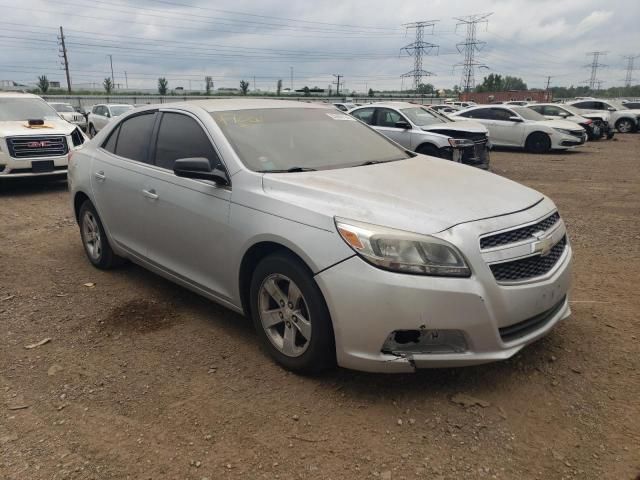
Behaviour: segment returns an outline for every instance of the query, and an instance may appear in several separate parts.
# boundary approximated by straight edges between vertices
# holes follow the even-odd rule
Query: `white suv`
[[[627,133],[636,131],[640,125],[640,109],[630,109],[620,102],[613,100],[584,99],[582,100],[568,102],[568,104],[585,112],[610,112],[610,124],[614,126],[620,133]]]
[[[58,113],[61,118],[74,125],[80,127],[84,132],[86,129],[86,120],[83,114],[76,111],[71,104],[67,103],[59,102],[48,102]]]
[[[9,178],[66,174],[68,162],[69,153],[81,147],[87,139],[79,128],[62,119],[53,108],[37,95],[18,93],[0,93],[0,178]]]
[[[93,137],[98,132],[113,118],[123,114],[134,108],[132,105],[124,104],[100,104],[92,106],[92,111],[88,114],[87,125],[89,135]]]

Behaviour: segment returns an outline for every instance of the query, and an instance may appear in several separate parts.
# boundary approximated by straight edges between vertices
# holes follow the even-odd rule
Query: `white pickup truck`
[[[37,176],[62,175],[67,173],[68,158],[71,152],[82,147],[87,138],[79,128],[62,119],[53,108],[37,95],[18,93],[0,93],[0,179]]]

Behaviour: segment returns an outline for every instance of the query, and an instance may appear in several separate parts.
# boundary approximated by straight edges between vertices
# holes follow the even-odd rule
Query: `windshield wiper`
[[[404,160],[407,158],[403,157],[401,158],[392,159],[386,160],[372,160],[357,164],[353,166],[356,167],[372,165],[397,161]]]
[[[258,170],[259,173],[286,173],[301,172],[316,171],[316,169],[308,167],[306,167],[294,166],[287,169],[278,169],[262,170]]]

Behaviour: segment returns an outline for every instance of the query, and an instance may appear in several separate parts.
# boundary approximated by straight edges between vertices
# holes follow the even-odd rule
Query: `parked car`
[[[635,110],[640,109],[640,101],[627,101],[622,104],[628,109],[633,109]]]
[[[470,101],[452,101],[448,100],[444,102],[446,105],[450,105],[463,109],[475,106],[478,105],[474,102]]]
[[[527,106],[531,104],[533,102],[528,101],[512,100],[513,101],[508,101],[504,102],[505,105],[520,106]]]
[[[580,125],[586,130],[589,140],[596,140],[606,136],[608,139],[613,138],[614,132],[608,121],[603,119],[601,114],[594,114],[586,113],[570,105],[565,105],[550,103],[531,104],[528,107],[550,120],[560,119],[567,120]],[[607,119],[610,116],[606,115]]]
[[[62,119],[53,107],[36,95],[20,93],[0,93],[0,179],[36,176],[61,175],[67,174],[68,154],[82,146],[86,138],[79,128]]]
[[[345,112],[352,109],[356,107],[356,104],[352,103],[333,103],[334,106],[338,109]]]
[[[86,127],[86,123],[85,119],[83,115],[75,111],[72,105],[68,103],[56,102],[48,102],[58,113],[61,118],[85,131]]]
[[[144,107],[110,122],[84,149],[74,154],[70,162],[70,193],[86,256],[95,267],[107,270],[126,258],[227,307],[251,317],[264,348],[284,367],[299,372],[317,371],[335,365],[367,371],[408,372],[417,368],[472,365],[508,358],[547,333],[570,312],[568,300],[572,252],[564,224],[553,202],[541,193],[494,174],[410,152],[350,116],[319,104],[258,99],[194,101]]]
[[[585,143],[587,136],[585,129],[567,120],[548,120],[543,116],[527,107],[514,106],[479,106],[464,110],[451,115],[452,119],[468,118],[481,123],[489,129],[493,146],[516,147],[522,148],[535,153],[545,153],[551,150],[562,150],[576,147]]]
[[[459,111],[461,108],[451,105],[443,104],[439,104],[441,105],[430,105],[429,107],[434,110],[445,115]]]
[[[594,112],[605,111],[610,112],[610,123],[621,133],[627,133],[636,131],[640,123],[640,109],[629,109],[626,105],[614,100],[587,99],[568,102],[568,104],[585,112]]]
[[[91,111],[88,116],[87,123],[88,121],[88,132],[93,138],[112,118],[117,117],[134,108],[133,106],[125,104],[99,104],[93,106]]]
[[[352,115],[409,150],[428,155],[447,159],[487,169],[489,165],[489,141],[487,128],[480,124],[460,121],[456,122],[441,114],[424,106],[403,102],[385,102],[356,108],[348,112]]]

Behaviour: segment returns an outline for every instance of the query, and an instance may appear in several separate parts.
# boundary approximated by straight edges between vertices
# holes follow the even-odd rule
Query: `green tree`
[[[38,77],[38,87],[41,91],[43,93],[47,93],[47,92],[49,88],[49,81],[46,75],[43,75]]]
[[[249,82],[245,81],[246,80],[241,80],[240,83],[240,88],[242,95],[247,95],[249,88]]]
[[[375,95],[375,93],[373,89],[371,87],[368,92],[368,96],[370,97],[374,97]]]
[[[107,94],[109,94],[112,92],[113,88],[113,83],[111,79],[112,78],[105,78],[103,82],[103,86]]]
[[[205,85],[206,95],[209,96],[213,87],[213,81],[211,76],[206,76],[205,79]]]
[[[434,91],[434,87],[433,85],[429,83],[430,84],[421,84],[419,85],[416,93],[423,94],[432,94]]]
[[[168,82],[165,77],[162,77],[158,78],[158,91],[160,95],[166,95],[168,91]]]
[[[306,86],[303,88],[304,96],[307,97],[311,95],[310,90],[308,86]]]
[[[508,76],[508,75],[504,77],[503,84],[503,90],[527,90],[527,85],[521,77]]]
[[[484,78],[481,84],[476,87],[476,92],[494,92],[512,90],[527,90],[527,86],[522,78],[507,75],[503,77],[502,75],[492,73],[485,77]]]
[[[280,96],[282,88],[283,83],[282,79],[279,79],[277,83],[277,96]]]

